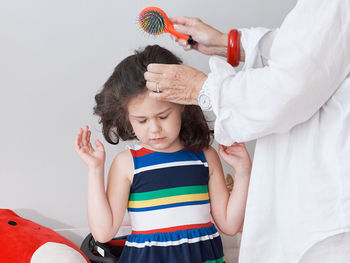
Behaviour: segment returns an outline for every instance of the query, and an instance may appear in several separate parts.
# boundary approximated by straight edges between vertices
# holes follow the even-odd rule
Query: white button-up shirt
[[[291,263],[298,262],[304,253],[319,241],[338,233],[350,231],[350,24],[350,0],[299,0],[295,7],[286,18],[279,29],[273,31],[261,28],[249,29],[242,29],[242,44],[246,53],[246,61],[242,71],[237,72],[223,60],[214,57],[210,59],[210,71],[206,83],[215,117],[215,138],[220,144],[231,145],[234,141],[242,142],[257,139],[241,246],[240,263]]]

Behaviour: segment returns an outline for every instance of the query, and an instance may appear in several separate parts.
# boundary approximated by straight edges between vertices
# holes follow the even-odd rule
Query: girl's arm
[[[96,150],[94,150],[90,142],[90,137],[91,133],[87,126],[84,130],[80,129],[76,141],[75,147],[79,156],[88,167],[88,190],[87,197],[88,215],[89,227],[95,239],[100,242],[106,242],[110,240],[114,237],[118,230],[124,217],[127,205],[131,182],[132,166],[132,159],[128,151],[118,154],[112,163],[108,178],[107,192],[105,191],[104,176],[105,150],[102,143],[96,140]]]
[[[220,146],[220,153],[223,159],[235,169],[234,179],[234,187],[230,196],[227,189],[221,164],[218,154],[212,147],[205,151],[205,155],[209,166],[209,171],[210,175],[209,180],[209,192],[211,204],[211,212],[217,226],[222,232],[228,235],[234,235],[239,232],[243,224],[247,197],[251,167],[251,162],[248,153],[245,148],[244,144],[238,144],[236,143],[229,147]]]
[[[105,191],[103,174],[97,173],[94,171],[89,171],[88,190],[88,216],[90,229],[95,239],[102,243],[110,241],[115,236],[118,231],[124,217],[127,207],[131,182],[130,178],[132,161],[129,151],[125,151],[118,154],[114,160],[109,171],[107,187],[107,191]]]

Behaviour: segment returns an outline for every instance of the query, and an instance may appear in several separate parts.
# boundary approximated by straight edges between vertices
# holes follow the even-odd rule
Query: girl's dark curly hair
[[[94,113],[100,117],[99,123],[102,123],[102,129],[105,139],[112,144],[118,144],[120,139],[124,140],[131,140],[136,138],[136,137],[128,118],[127,105],[130,99],[148,91],[144,77],[148,64],[152,63],[173,64],[182,64],[181,60],[168,50],[157,45],[148,46],[142,50],[135,51],[135,54],[126,58],[117,65],[113,73],[105,83],[102,90],[95,96],[96,104],[94,108]],[[208,147],[211,142],[213,132],[209,129],[207,122],[199,106],[191,105],[185,105],[182,115],[182,122],[179,137],[186,148],[199,150]]]

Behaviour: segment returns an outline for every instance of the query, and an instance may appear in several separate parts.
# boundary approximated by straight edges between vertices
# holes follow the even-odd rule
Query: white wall
[[[91,115],[94,104],[94,96],[112,72],[116,64],[138,47],[155,43],[165,46],[183,58],[186,63],[208,72],[207,57],[194,52],[184,52],[166,36],[155,39],[147,36],[138,29],[137,18],[139,11],[146,6],[151,5],[159,6],[167,12],[169,16],[183,15],[199,17],[204,21],[227,33],[231,28],[257,26],[276,27],[282,22],[283,18],[294,5],[297,0],[238,0],[234,1],[184,0],[168,1],[54,0],[8,1],[2,0],[0,4],[0,105],[1,123],[0,136],[1,140],[0,163],[0,208],[8,208],[16,211],[22,216],[59,231],[79,245],[82,238],[79,234],[87,232],[86,203],[86,168],[78,159],[72,147],[78,127],[88,124],[92,128],[93,136],[103,140],[96,118]],[[116,146],[107,146],[108,157],[107,166],[118,151],[124,148],[123,144]]]

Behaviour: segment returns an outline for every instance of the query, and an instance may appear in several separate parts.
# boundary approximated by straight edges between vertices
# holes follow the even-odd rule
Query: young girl
[[[145,84],[144,74],[149,63],[181,64],[181,60],[167,50],[156,45],[146,47],[143,51],[139,51],[123,60],[115,69],[100,93],[95,96],[96,104],[94,111],[100,118],[104,136],[109,143],[117,144],[119,139],[126,140],[137,139],[139,143],[117,155],[112,163],[108,177],[107,192],[104,186],[104,175],[105,153],[103,144],[96,139],[96,150],[91,146],[89,128],[80,129],[76,137],[75,148],[79,156],[88,167],[88,218],[91,231],[95,239],[100,242],[107,242],[115,236],[122,222],[126,208],[131,216],[132,232],[129,236],[119,262],[145,263],[162,262],[184,263],[225,262],[221,240],[218,231],[211,221],[211,215],[216,225],[223,233],[234,235],[239,231],[243,223],[251,166],[250,158],[243,144],[235,144],[230,147],[220,146],[219,151],[222,157],[235,171],[235,182],[231,197],[227,190],[220,161],[216,151],[210,146],[211,132],[200,108],[192,105],[184,106],[151,98]]]

